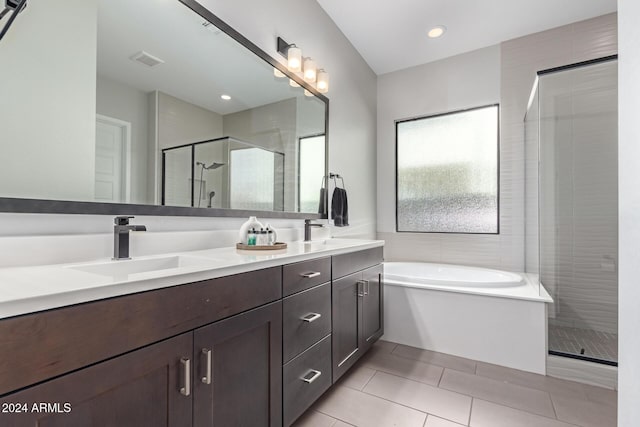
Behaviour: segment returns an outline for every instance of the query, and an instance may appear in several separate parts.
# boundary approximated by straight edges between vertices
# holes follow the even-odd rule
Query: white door
[[[95,200],[102,202],[124,203],[129,201],[128,164],[128,145],[130,124],[103,116],[98,116],[96,123],[95,180]]]

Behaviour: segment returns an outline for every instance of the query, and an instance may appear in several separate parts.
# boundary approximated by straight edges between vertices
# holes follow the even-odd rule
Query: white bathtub
[[[490,269],[443,264],[392,262],[384,264],[385,302],[385,330],[384,339],[394,342],[541,374],[547,373],[545,368],[547,349],[547,321],[546,304],[552,301],[546,291],[526,275]]]

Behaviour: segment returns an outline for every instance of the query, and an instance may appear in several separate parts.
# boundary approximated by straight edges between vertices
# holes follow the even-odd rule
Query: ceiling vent
[[[211,32],[216,35],[219,35],[221,32],[221,30],[211,23],[207,21],[203,21],[201,24],[202,26]]]
[[[149,67],[153,67],[166,62],[144,51],[140,51],[131,57],[131,59],[144,65]]]

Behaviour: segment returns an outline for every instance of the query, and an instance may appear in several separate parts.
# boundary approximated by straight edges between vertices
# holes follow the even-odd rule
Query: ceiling
[[[430,62],[492,45],[518,37],[617,11],[616,0],[412,0],[375,1],[367,0],[317,0],[374,71],[378,75]],[[442,37],[435,39],[428,38],[426,32],[436,25],[443,25],[448,29]]]
[[[288,83],[289,79],[274,78],[272,66],[224,33],[212,26],[208,29],[202,26],[204,19],[177,1],[139,0],[98,0],[97,66],[98,76],[119,82],[144,92],[158,90],[222,115],[244,110],[296,97],[304,98],[302,88],[291,88]],[[151,68],[131,60],[131,56],[143,50],[166,62]],[[231,100],[221,100],[223,94],[231,96]]]

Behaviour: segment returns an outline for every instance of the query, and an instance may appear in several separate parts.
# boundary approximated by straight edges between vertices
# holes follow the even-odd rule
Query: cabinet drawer
[[[286,265],[283,268],[283,295],[287,296],[323,283],[327,282],[331,280],[331,260],[329,256],[325,258],[317,259]]]
[[[381,263],[383,260],[383,246],[369,249],[335,256],[332,257],[332,278],[336,279]]]
[[[283,360],[287,362],[331,332],[331,284],[327,283],[288,297],[283,302]]]
[[[331,383],[331,337],[328,336],[283,367],[283,382],[284,392],[283,397],[284,425],[288,426],[294,421],[330,387]]]

